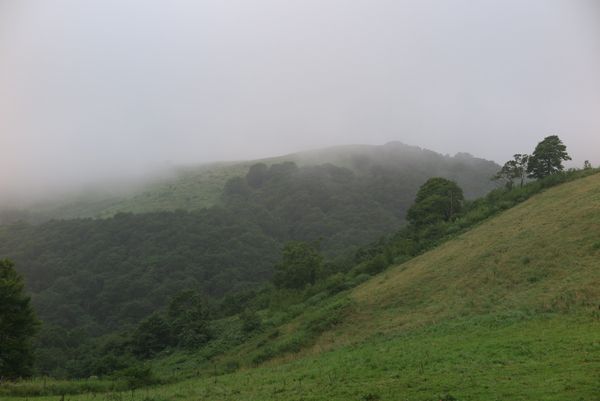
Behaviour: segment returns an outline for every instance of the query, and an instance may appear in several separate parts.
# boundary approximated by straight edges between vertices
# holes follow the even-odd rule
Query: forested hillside
[[[460,208],[444,203],[441,210],[454,209],[454,216],[442,214],[423,220],[417,212],[443,194],[453,202],[461,192],[449,195],[447,189],[459,190],[453,182],[435,177],[421,186],[416,203],[410,208],[410,224],[384,240],[362,247],[338,273],[320,259],[317,250],[300,242],[289,243],[276,265],[278,275],[288,267],[301,272],[313,265],[319,276],[300,285],[278,280],[256,292],[239,294],[237,309],[211,314],[210,303],[194,292],[181,292],[137,326],[127,326],[98,342],[76,345],[84,330],[65,330],[53,324],[41,337],[38,370],[56,375],[102,375],[102,379],[64,382],[22,382],[0,387],[7,394],[28,396],[79,393],[80,399],[110,399],[128,394],[133,400],[199,399],[345,399],[394,400],[400,394],[415,400],[541,399],[556,400],[571,399],[594,400],[600,363],[597,337],[600,239],[594,232],[600,217],[598,213],[600,178],[597,170],[589,169],[553,174],[520,187],[503,188]],[[274,171],[257,165],[243,181],[230,181],[227,203],[261,196],[251,188],[265,188]],[[293,165],[283,164],[275,170],[294,171]],[[136,391],[137,386],[159,385]]]
[[[120,214],[108,219],[55,220],[39,225],[21,223],[0,227],[0,253],[15,260],[20,271],[24,273],[41,316],[45,320],[69,328],[89,326],[91,332],[98,332],[98,325],[105,330],[136,321],[163,305],[168,297],[185,288],[193,288],[213,297],[240,290],[262,282],[270,277],[284,241],[295,240],[319,242],[331,257],[339,256],[386,233],[399,228],[406,205],[399,203],[387,204],[377,198],[376,192],[368,190],[369,182],[358,178],[349,170],[328,166],[298,168],[293,162],[270,166],[256,165],[245,178],[234,178],[227,183],[223,197],[223,205],[194,212],[160,212],[141,214]]]
[[[398,144],[390,144],[365,153],[362,147],[335,151],[336,157],[313,154],[299,166],[294,162],[255,163],[240,176],[231,178],[225,183],[215,206],[191,211],[165,211],[134,214],[122,213],[103,219],[84,218],[50,221],[39,224],[20,222],[0,226],[0,254],[15,261],[17,269],[24,275],[36,309],[43,322],[42,337],[46,349],[67,349],[74,352],[91,338],[132,328],[142,319],[166,306],[172,297],[186,289],[192,289],[213,303],[228,294],[238,294],[254,289],[271,278],[284,244],[290,241],[302,241],[313,244],[326,258],[324,275],[346,270],[356,262],[355,253],[357,249],[399,229],[422,181],[446,166],[448,176],[458,175],[474,194],[489,188],[493,163],[469,157],[452,158]],[[342,167],[331,164],[313,165],[309,158],[332,158]],[[55,351],[46,360],[66,355],[64,351]],[[396,160],[399,151],[406,157]],[[67,343],[56,338],[71,338]]]
[[[240,177],[231,178],[224,185],[216,206],[192,211],[155,212],[140,214],[121,213],[106,219],[53,220],[38,226],[21,222],[0,227],[0,254],[14,259],[34,295],[34,301],[44,320],[69,328],[84,327],[90,332],[100,333],[120,325],[137,321],[165,303],[168,297],[185,288],[196,288],[212,298],[251,287],[270,278],[277,258],[285,241],[296,240],[318,243],[325,255],[340,262],[355,249],[399,228],[420,184],[431,175],[442,173],[464,183],[473,195],[491,187],[490,178],[494,163],[463,156],[452,158],[401,144],[389,144],[381,147],[344,147],[293,156],[305,165],[298,168],[296,163],[255,164]],[[344,167],[311,164],[322,159],[330,159]]]
[[[244,175],[252,164],[261,163],[268,165],[291,161],[302,167],[329,164],[350,169],[357,175],[378,181],[383,176],[394,176],[396,180],[389,182],[395,186],[394,194],[402,193],[403,201],[410,202],[419,185],[431,176],[440,176],[457,181],[469,199],[482,196],[495,186],[488,180],[500,167],[493,162],[473,157],[467,154],[458,154],[453,157],[397,142],[393,142],[381,146],[361,145],[341,146],[252,161],[218,163],[196,166],[179,167],[162,173],[163,177],[132,185],[130,189],[111,190],[110,185],[99,188],[91,187],[86,191],[51,201],[39,202],[34,206],[18,209],[0,206],[0,222],[12,222],[23,219],[31,222],[82,217],[109,217],[120,212],[144,213],[153,211],[196,210],[221,203],[221,194],[227,181],[231,178]],[[383,190],[379,196],[386,196]]]

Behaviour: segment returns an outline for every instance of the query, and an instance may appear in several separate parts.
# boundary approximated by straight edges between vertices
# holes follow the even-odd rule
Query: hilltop
[[[475,198],[483,195],[495,187],[489,179],[500,168],[496,163],[463,153],[452,156],[444,155],[428,150],[394,141],[384,145],[346,145],[295,153],[262,159],[234,162],[225,162],[186,166],[173,167],[156,176],[123,188],[122,184],[116,189],[110,189],[110,185],[96,187],[92,185],[86,190],[49,201],[40,202],[27,208],[3,210],[0,204],[0,223],[23,219],[33,222],[41,222],[50,219],[64,219],[94,217],[106,218],[121,212],[146,213],[150,212],[182,210],[192,211],[220,204],[222,192],[228,180],[234,177],[245,175],[249,167],[257,163],[269,165],[291,161],[302,167],[329,164],[349,169],[361,176],[376,176],[380,174],[397,174],[398,184],[403,188],[407,200],[411,200],[419,185],[429,177],[438,176],[456,180],[464,190],[467,198]]]

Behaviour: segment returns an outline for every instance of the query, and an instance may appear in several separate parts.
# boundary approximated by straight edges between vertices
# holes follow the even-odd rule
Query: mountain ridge
[[[65,199],[48,202],[39,202],[33,206],[25,208],[0,210],[0,223],[23,219],[33,222],[40,222],[48,220],[92,217],[105,218],[120,212],[144,213],[157,211],[196,210],[219,204],[222,191],[227,181],[235,176],[243,176],[251,165],[259,163],[270,165],[287,161],[294,161],[300,166],[318,165],[328,163],[341,167],[349,168],[358,174],[366,174],[376,168],[391,169],[406,174],[405,170],[417,167],[417,173],[423,181],[429,176],[439,175],[459,181],[467,198],[475,198],[494,188],[494,184],[487,180],[501,167],[494,162],[462,153],[450,156],[415,146],[407,145],[397,141],[379,145],[342,145],[291,153],[279,156],[243,161],[220,162],[174,167],[161,178],[149,179],[144,183],[133,185],[133,191],[126,195],[123,189],[112,191],[91,186],[89,190]],[[468,178],[461,177],[464,173],[471,174]],[[478,180],[477,186],[471,185],[473,180]],[[472,171],[475,165],[479,171]]]

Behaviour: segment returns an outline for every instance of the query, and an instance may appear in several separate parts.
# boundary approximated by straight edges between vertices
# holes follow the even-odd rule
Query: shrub
[[[229,361],[225,366],[225,373],[233,373],[240,369],[240,365],[238,361]]]
[[[242,322],[242,331],[248,334],[259,330],[262,326],[262,321],[256,311],[246,309],[241,315],[240,318]]]
[[[157,383],[158,381],[154,375],[150,367],[139,365],[137,366],[133,366],[118,372],[115,374],[115,378],[122,379],[126,382],[129,389],[135,389]]]
[[[367,281],[371,278],[371,275],[362,273],[364,274],[359,274],[348,282],[349,283],[349,287],[354,287],[359,285]]]
[[[329,295],[333,295],[349,288],[348,283],[345,276],[341,273],[337,273],[329,278],[327,283],[326,288],[329,294]]]
[[[270,347],[268,347],[264,349],[252,359],[253,364],[257,365],[262,363],[273,358],[276,354],[274,350]]]

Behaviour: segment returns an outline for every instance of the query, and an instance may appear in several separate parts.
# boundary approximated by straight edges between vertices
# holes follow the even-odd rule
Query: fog
[[[379,144],[395,140],[445,153],[466,152],[502,163],[514,153],[529,152],[544,135],[559,134],[579,167],[587,159],[600,165],[600,2],[596,0],[297,0],[210,0],[206,1],[144,0],[0,0],[0,193],[31,196],[101,180],[142,176],[165,165],[255,158],[332,145],[356,143]]]

